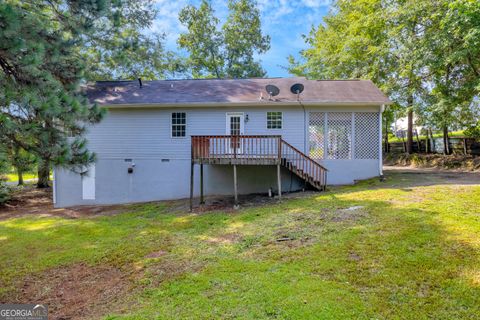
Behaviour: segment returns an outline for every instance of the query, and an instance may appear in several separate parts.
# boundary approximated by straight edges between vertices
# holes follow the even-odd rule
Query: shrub
[[[1,205],[10,199],[10,195],[11,191],[9,187],[6,184],[4,180],[0,177],[0,205]]]
[[[464,131],[465,136],[473,138],[480,139],[480,120],[477,124],[468,128]]]

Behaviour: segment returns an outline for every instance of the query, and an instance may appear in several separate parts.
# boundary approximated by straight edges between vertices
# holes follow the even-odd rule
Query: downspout
[[[304,116],[304,151],[303,149],[304,154],[308,155],[307,150],[307,137],[308,131],[306,120],[306,110],[304,105],[299,98],[300,94],[299,92],[297,95],[297,102],[299,103],[303,110]]]

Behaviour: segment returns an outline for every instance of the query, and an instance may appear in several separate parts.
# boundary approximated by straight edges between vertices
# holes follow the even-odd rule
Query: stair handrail
[[[323,170],[328,171],[328,169],[323,166],[310,157],[303,153],[303,152],[296,148],[292,145],[286,141],[282,139],[281,138],[281,143],[287,145],[287,146],[295,151],[305,158],[307,158],[305,159],[312,162],[316,165],[322,168]]]
[[[312,184],[319,184],[321,189],[325,190],[326,186],[327,175],[328,169],[323,166],[284,140],[280,138],[279,151],[281,155],[280,163],[285,159],[284,165],[287,165],[287,161],[291,165],[295,166],[296,173],[302,175],[306,175],[314,181],[308,181]],[[287,153],[289,148],[293,152]],[[289,156],[293,156],[290,160]]]

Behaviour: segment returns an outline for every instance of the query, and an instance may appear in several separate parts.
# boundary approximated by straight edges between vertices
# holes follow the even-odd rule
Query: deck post
[[[190,183],[190,211],[194,210],[193,209],[193,198],[194,180],[194,163],[192,160],[191,164],[191,168]]]
[[[235,164],[233,165],[234,181],[234,202],[235,206],[238,206],[238,193],[237,176],[237,168]]]
[[[280,164],[277,164],[277,175],[278,191],[278,196],[280,200],[282,195],[281,184],[281,169]]]
[[[204,204],[205,203],[204,198],[204,187],[203,170],[203,163],[201,163],[200,166],[200,204]]]

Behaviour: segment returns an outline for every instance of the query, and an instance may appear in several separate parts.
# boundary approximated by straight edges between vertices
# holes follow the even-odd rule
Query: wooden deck
[[[280,163],[279,151],[279,147],[281,143],[281,136],[271,135],[252,135],[248,136],[192,136],[192,161],[199,164],[248,165],[275,165]]]
[[[284,140],[278,135],[242,135],[238,136],[192,136],[191,151],[192,156],[191,167],[191,190],[190,195],[192,208],[193,190],[194,164],[200,164],[200,200],[203,204],[203,165],[233,165],[235,199],[237,204],[237,165],[277,165],[278,194],[281,198],[281,188],[280,167],[282,166],[286,168],[315,188],[319,190],[325,190],[327,179],[327,169],[294,147]]]

